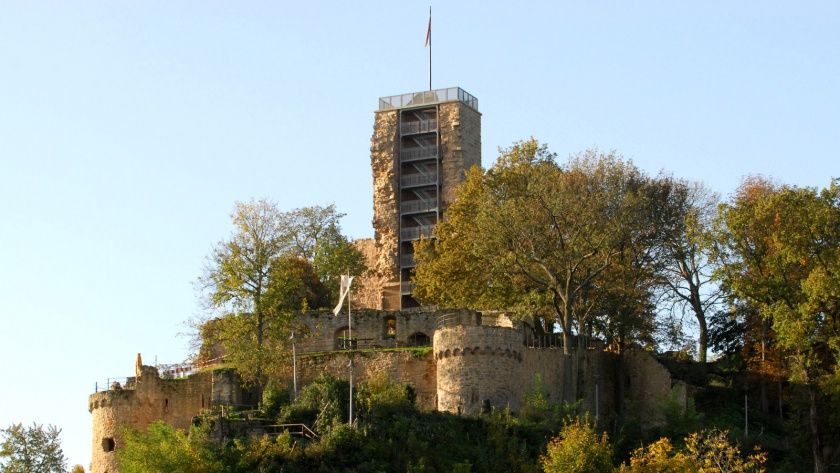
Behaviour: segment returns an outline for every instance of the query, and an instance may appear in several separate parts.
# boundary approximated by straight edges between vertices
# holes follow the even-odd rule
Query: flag
[[[339,301],[333,312],[336,317],[341,310],[345,297],[348,295],[353,278],[353,276],[343,275],[341,276],[340,291],[340,296]]]
[[[430,8],[430,13],[428,25],[426,38],[424,47],[429,47],[431,43],[431,10]]]

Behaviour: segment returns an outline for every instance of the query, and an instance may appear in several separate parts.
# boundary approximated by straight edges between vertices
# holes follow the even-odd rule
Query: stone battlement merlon
[[[445,88],[390,96],[379,98],[379,102],[378,111],[384,111],[427,106],[441,103],[459,101],[463,103],[478,112],[478,99],[459,87]]]

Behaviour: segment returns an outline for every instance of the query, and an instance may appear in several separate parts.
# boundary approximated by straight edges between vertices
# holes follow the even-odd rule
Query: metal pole
[[[746,392],[744,396],[745,416],[745,438],[747,438],[749,434],[748,417],[748,395]]]
[[[596,421],[598,420],[599,416],[599,387],[597,382],[596,381],[595,388],[595,415]]]
[[[350,359],[349,368],[350,366],[349,389],[349,424],[352,429],[353,423],[353,383],[354,379],[353,374],[353,362],[352,353],[349,353]],[[348,306],[348,330],[351,350],[353,346],[352,341],[352,327],[351,304],[351,291],[350,289],[351,285],[349,271],[348,272],[348,288],[347,292]]]
[[[296,355],[295,336],[293,331],[291,336],[292,340],[293,369],[293,398],[296,399],[298,394],[297,377]]]
[[[429,90],[432,91],[432,49],[431,26],[431,5],[429,11],[430,12],[429,23]]]

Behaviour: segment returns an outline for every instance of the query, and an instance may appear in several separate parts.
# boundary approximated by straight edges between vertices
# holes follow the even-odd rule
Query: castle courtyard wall
[[[349,362],[352,356],[354,363],[353,373],[355,382],[359,383],[378,376],[383,376],[393,382],[408,383],[414,386],[417,397],[415,402],[420,409],[433,410],[436,406],[436,367],[430,348],[427,353],[408,350],[369,352],[335,352],[324,354],[301,356],[298,360],[298,386],[305,386],[325,373],[338,379],[349,380]]]
[[[423,333],[431,339],[436,329],[438,313],[433,311],[414,310],[397,312],[365,309],[352,309],[352,336],[360,342],[359,348],[376,347],[393,347],[409,345],[409,336],[418,333]],[[298,353],[331,351],[336,349],[336,333],[349,324],[345,306],[342,313],[336,316],[329,312],[312,312],[302,315],[299,320],[305,327],[307,333],[299,334],[297,346]],[[397,325],[393,338],[386,335],[386,321],[392,317]]]
[[[208,372],[196,374],[187,378],[179,379],[161,379],[156,368],[143,365],[131,388],[112,389],[93,394],[89,398],[89,411],[92,415],[93,431],[91,473],[118,472],[114,452],[122,445],[122,429],[126,427],[137,430],[144,430],[154,421],[161,420],[174,427],[182,429],[188,429],[192,419],[202,408],[209,407],[212,390],[212,374]]]

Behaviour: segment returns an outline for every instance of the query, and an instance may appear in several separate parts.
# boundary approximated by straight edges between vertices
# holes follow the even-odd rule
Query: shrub
[[[600,473],[613,471],[612,460],[612,448],[606,433],[598,434],[592,424],[587,417],[583,418],[578,417],[564,425],[559,435],[550,441],[546,454],[540,457],[540,463],[546,473]]]
[[[211,473],[224,471],[221,464],[207,444],[205,430],[193,426],[189,434],[181,430],[177,430],[162,421],[157,421],[149,425],[146,433],[129,429],[124,431],[123,447],[116,450],[117,460],[123,473],[146,473],[166,471],[172,473]]]
[[[663,438],[647,446],[636,450],[631,457],[629,464],[620,466],[620,473],[757,473],[765,471],[766,454],[756,450],[752,455],[742,456],[739,447],[728,440],[726,431],[714,430],[706,430],[691,434],[684,439],[686,445],[684,449],[675,451],[669,439]]]

